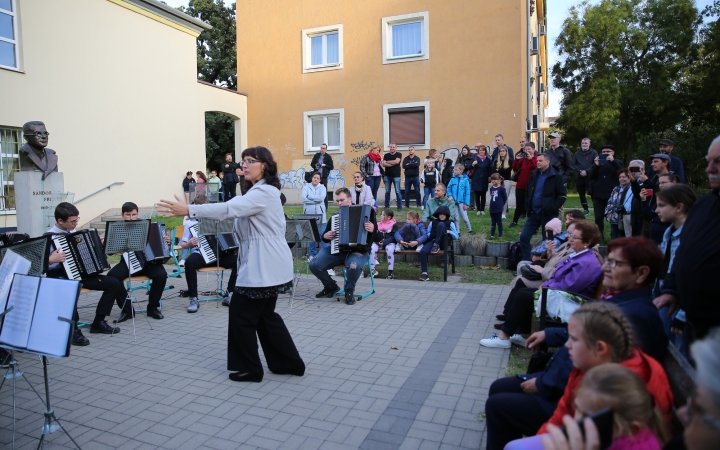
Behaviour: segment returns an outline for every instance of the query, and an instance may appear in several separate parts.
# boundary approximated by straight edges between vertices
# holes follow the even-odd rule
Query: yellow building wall
[[[479,142],[487,144],[500,132],[514,149],[524,133],[527,114],[526,97],[526,0],[425,0],[377,1],[338,0],[331,2],[316,0],[284,1],[280,0],[244,0],[237,3],[238,37],[238,86],[250,99],[248,107],[248,145],[265,145],[278,157],[281,172],[308,165],[312,156],[303,156],[304,136],[303,111],[344,108],[344,154],[332,154],[335,164],[349,184],[358,159],[368,151],[353,148],[351,144],[362,142],[383,142],[383,104],[429,101],[431,147],[441,149]],[[382,65],[382,20],[387,16],[429,11],[429,60]],[[335,24],[343,24],[344,69],[303,74],[301,30]]]
[[[197,84],[196,40],[194,36],[106,0],[38,1],[19,0],[22,62],[21,72],[0,69],[2,100],[0,107],[0,127],[20,127],[31,119],[44,121],[50,134],[49,146],[59,154],[59,170],[64,173],[66,191],[74,192],[76,200],[115,181],[125,182],[78,203],[83,223],[111,208],[119,208],[123,202],[132,201],[142,206],[150,206],[160,199],[183,193],[181,183],[186,171],[205,170],[204,112],[215,110],[232,114],[246,124],[246,97]],[[5,219],[5,226],[14,226],[14,215]],[[218,93],[226,96],[218,99]]]

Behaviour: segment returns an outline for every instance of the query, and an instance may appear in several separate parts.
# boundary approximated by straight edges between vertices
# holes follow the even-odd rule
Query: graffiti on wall
[[[307,183],[305,180],[305,174],[311,169],[303,167],[286,171],[278,174],[281,185],[281,189],[300,189]],[[328,185],[328,189],[335,189],[346,186],[346,182],[339,169],[334,169],[329,172],[327,183]]]
[[[367,142],[367,143],[363,141],[358,141],[360,142],[349,143],[352,148],[351,152],[355,153],[358,152],[364,152],[369,151],[369,150],[372,146],[376,144],[376,142],[374,141]]]

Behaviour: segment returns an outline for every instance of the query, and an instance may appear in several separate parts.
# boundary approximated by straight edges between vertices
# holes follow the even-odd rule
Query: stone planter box
[[[507,257],[509,254],[510,244],[509,240],[505,242],[488,242],[486,248],[486,256],[503,257]]]
[[[457,255],[455,258],[455,262],[456,266],[461,267],[466,267],[471,266],[473,262],[473,258],[472,256],[462,255]]]
[[[502,257],[498,257],[497,260],[497,265],[505,269],[507,269],[508,268],[509,260],[508,258]]]
[[[473,265],[480,267],[483,266],[488,266],[495,265],[496,263],[496,257],[486,256],[477,256],[473,257]]]
[[[456,255],[460,255],[463,254],[462,249],[462,247],[459,241],[458,240],[454,240],[453,243],[453,248],[454,252]]]
[[[463,255],[476,256],[484,256],[486,255],[487,245],[485,248],[478,250],[469,246],[465,245],[467,246],[462,246],[462,253]]]

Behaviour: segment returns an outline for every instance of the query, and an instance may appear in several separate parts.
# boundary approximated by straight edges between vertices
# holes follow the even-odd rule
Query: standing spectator
[[[644,218],[642,211],[642,203],[641,194],[646,193],[648,188],[654,191],[659,189],[657,174],[653,174],[651,178],[647,176],[645,170],[645,163],[640,160],[633,160],[630,165],[631,185],[633,196],[632,224],[633,230],[633,235],[641,235],[647,237],[650,235],[650,220]],[[639,172],[633,172],[638,169],[639,167]],[[655,164],[659,167],[662,166]],[[636,169],[631,168],[636,167]]]
[[[450,180],[452,176],[454,164],[450,158],[446,158],[444,161],[444,165],[443,169],[441,173],[441,182],[446,185]]]
[[[372,206],[375,202],[370,186],[367,185],[361,172],[355,172],[353,175],[354,185],[354,189],[351,190],[351,199],[353,205],[365,205]]]
[[[507,149],[510,160],[511,166],[514,161],[514,153],[512,148],[504,143],[504,138],[502,134],[496,134],[495,137],[495,142],[496,146],[493,152],[492,158],[493,160],[497,159],[499,148],[504,145]]]
[[[210,173],[210,178],[208,181],[208,196],[212,202],[216,202],[222,199],[218,199],[220,192],[222,188],[222,180],[217,177],[217,173],[214,169]]]
[[[186,204],[190,204],[190,198],[191,186],[195,184],[196,180],[193,177],[193,173],[190,171],[188,171],[185,178],[183,179],[182,184],[186,200]]]
[[[417,207],[421,207],[420,184],[419,174],[420,166],[420,158],[415,155],[415,150],[414,146],[410,146],[408,150],[408,155],[402,160],[402,168],[404,169],[405,181],[405,207],[409,209],[411,187],[413,187],[415,191]]]
[[[509,211],[507,200],[509,196],[512,185],[511,175],[512,171],[513,161],[508,157],[509,149],[503,145],[497,148],[497,155],[494,159],[492,165],[492,173],[498,173],[503,181],[504,187],[506,192],[505,203],[503,206],[502,219],[506,219],[506,215]]]
[[[321,175],[317,172],[313,174],[311,183],[305,184],[302,189],[303,214],[309,214],[322,215],[319,225],[319,230],[324,230],[326,222],[326,209],[324,203],[327,196],[326,188],[321,183]],[[317,253],[317,243],[312,241],[309,245],[309,253],[310,261]]]
[[[207,186],[208,180],[205,174],[201,170],[196,172],[197,179],[195,193],[196,191],[196,195],[200,194],[201,195],[207,195]]]
[[[544,152],[550,159],[550,164],[556,172],[564,179],[564,183],[566,184],[574,170],[574,167],[572,163],[572,155],[570,151],[560,144],[561,136],[559,132],[554,132],[549,135],[550,147]]]
[[[400,177],[401,175],[400,166],[402,158],[401,154],[397,152],[397,148],[395,143],[390,143],[389,148],[389,153],[384,155],[382,163],[385,170],[384,180],[385,186],[385,209],[390,208],[391,186],[394,185],[398,207],[397,210],[402,212],[402,194],[400,188]]]
[[[463,164],[463,173],[466,174],[471,170],[472,170],[473,156],[470,151],[469,145],[464,145],[462,148],[460,153],[455,163],[456,164]]]
[[[576,186],[585,215],[589,215],[589,209],[586,196],[586,192],[592,194],[592,191],[588,192],[590,185],[589,173],[595,160],[598,156],[597,152],[590,147],[592,141],[588,138],[583,138],[581,142],[581,148],[573,157],[573,163],[576,173]],[[599,225],[602,234],[603,228]],[[594,214],[597,216],[597,212]]]
[[[601,235],[604,235],[604,225],[605,213],[609,199],[616,184],[617,174],[623,167],[623,163],[619,160],[614,158],[614,147],[611,145],[605,145],[601,147],[601,156],[596,156],[592,162],[592,166],[589,170],[589,178],[592,183],[592,189],[591,194],[594,212],[595,222],[600,231]]]
[[[526,201],[527,218],[520,236],[523,260],[531,260],[531,247],[530,240],[537,230],[541,228],[542,239],[546,241],[545,225],[548,221],[557,216],[566,199],[566,188],[563,177],[550,166],[550,161],[547,155],[543,153],[537,156],[537,169],[532,173],[528,183]]]
[[[238,166],[235,171],[236,177],[238,180],[238,186],[240,190],[240,195],[244,195],[247,191],[245,187],[245,180],[244,173],[242,169],[242,167]],[[236,195],[238,195],[237,190],[236,191]]]
[[[618,177],[619,185],[614,187],[607,202],[605,213],[607,220],[611,226],[611,240],[625,236],[630,237],[631,233],[625,235],[625,228],[623,223],[624,211],[624,204],[628,196],[632,202],[632,194],[630,188],[630,179],[627,169],[621,169],[618,173]],[[631,226],[628,219],[628,227]]]
[[[664,139],[660,141],[659,148],[659,153],[667,155],[670,159],[669,170],[675,174],[679,177],[681,183],[686,183],[685,179],[684,166],[683,161],[678,157],[671,154],[674,148],[674,142],[669,139]],[[652,178],[653,169],[651,168],[648,172],[648,176]]]
[[[442,171],[442,157],[438,154],[437,149],[431,148],[428,153],[424,160],[423,167],[427,166],[427,162],[430,160],[432,161],[437,171]]]
[[[321,174],[321,182],[327,190],[327,181],[330,171],[334,169],[332,157],[327,152],[327,144],[323,143],[320,147],[320,151],[314,155],[311,161],[311,166],[313,169]],[[328,205],[327,197],[324,202],[326,210]]]
[[[484,211],[486,203],[486,193],[488,189],[489,177],[492,172],[492,161],[487,155],[487,147],[479,143],[477,153],[472,163],[474,167],[474,171],[472,179],[472,190],[475,197],[475,202],[477,210],[476,215],[481,215],[486,213]]]
[[[518,151],[514,156],[517,157],[517,153],[525,152],[524,151],[525,147],[529,141],[528,141],[526,136],[521,136],[520,139],[520,145]]]
[[[222,169],[224,176],[223,180],[225,199],[226,202],[235,197],[236,191],[236,185],[238,181],[236,174],[236,169],[238,168],[238,164],[233,161],[233,155],[230,153],[226,153],[225,157],[225,161],[222,165]]]
[[[218,200],[219,202],[223,202],[224,200],[224,172],[220,171],[218,174],[218,177],[220,181],[220,188]]]
[[[435,187],[440,181],[440,172],[436,166],[436,161],[427,158],[425,168],[420,175],[420,179],[424,186],[424,192],[422,209],[425,209],[428,199],[433,197]]]
[[[464,166],[460,163],[456,163],[454,169],[453,176],[447,186],[447,191],[448,199],[455,202],[456,207],[455,214],[455,227],[459,234],[460,228],[460,218],[464,221],[468,231],[472,235],[472,228],[467,213],[471,196],[470,189],[470,183],[467,175],[463,172]]]
[[[516,204],[516,208],[513,220],[509,227],[510,228],[517,226],[518,220],[527,214],[526,205],[526,197],[527,185],[532,172],[537,168],[537,156],[535,153],[535,144],[532,142],[527,142],[523,152],[518,152],[517,157],[513,164],[513,169],[518,176],[515,188]]]
[[[382,164],[382,158],[380,155],[381,150],[379,145],[373,145],[368,153],[362,157],[360,164],[360,170],[364,178],[367,185],[370,186],[373,198],[377,199],[377,192],[380,186],[380,182],[384,174],[384,170]]]
[[[491,219],[491,232],[490,237],[494,238],[496,225],[497,225],[500,239],[503,235],[503,227],[501,218],[502,218],[503,209],[507,203],[507,194],[504,186],[501,185],[502,181],[502,177],[497,173],[493,173],[490,178],[492,185],[490,188],[490,204],[489,208]]]
[[[720,205],[720,135],[712,142],[707,155],[708,165],[706,170],[712,191],[700,199],[692,208],[683,227],[682,240],[675,254],[672,270],[666,275],[662,295],[655,300],[655,304],[659,309],[667,305],[671,314],[678,305],[686,312],[686,322],[683,334],[683,340],[688,348],[693,341],[704,338],[712,327],[720,326],[720,303],[717,296],[720,288]]]

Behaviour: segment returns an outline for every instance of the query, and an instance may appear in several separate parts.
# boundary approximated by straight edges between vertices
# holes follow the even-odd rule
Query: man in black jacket
[[[526,201],[527,218],[520,236],[520,241],[523,259],[527,261],[531,260],[531,247],[530,240],[537,230],[541,228],[542,239],[546,239],[545,226],[549,221],[557,216],[566,199],[566,190],[565,181],[561,175],[556,172],[554,168],[550,166],[550,161],[546,154],[542,153],[537,156],[537,169],[532,172],[527,186]]]
[[[602,235],[604,231],[605,210],[609,199],[613,190],[618,184],[618,176],[617,172],[623,168],[624,164],[619,160],[614,158],[614,146],[610,145],[604,145],[601,149],[602,156],[596,156],[593,161],[593,164],[589,171],[589,178],[592,183],[592,193],[591,195],[593,204],[595,221]]]
[[[588,138],[583,138],[581,142],[581,149],[577,151],[573,157],[573,164],[575,168],[576,176],[575,182],[585,216],[589,214],[589,210],[586,195],[587,191],[592,195],[590,188],[591,183],[589,173],[598,154],[595,150],[591,148],[591,140]]]
[[[410,198],[410,188],[413,187],[415,191],[417,208],[422,206],[420,194],[420,181],[419,177],[420,159],[415,153],[415,148],[411,145],[408,150],[408,155],[403,159],[402,166],[405,176],[405,204],[406,208],[409,208]]]
[[[236,174],[236,170],[239,165],[233,161],[233,156],[230,152],[225,155],[225,161],[222,165],[222,171],[224,174],[223,183],[225,196],[224,201],[228,201],[234,197],[236,192],[236,185],[239,181]]]
[[[320,147],[320,151],[313,156],[311,163],[312,169],[321,174],[321,183],[327,190],[327,181],[330,171],[334,169],[334,164],[331,156],[327,152],[327,144],[323,143]],[[328,201],[326,196],[325,205],[326,211],[328,206]]]
[[[550,157],[550,164],[557,173],[564,179],[564,183],[567,183],[574,170],[571,152],[566,148],[560,144],[561,136],[559,132],[554,132],[549,135],[550,147],[544,153]]]

